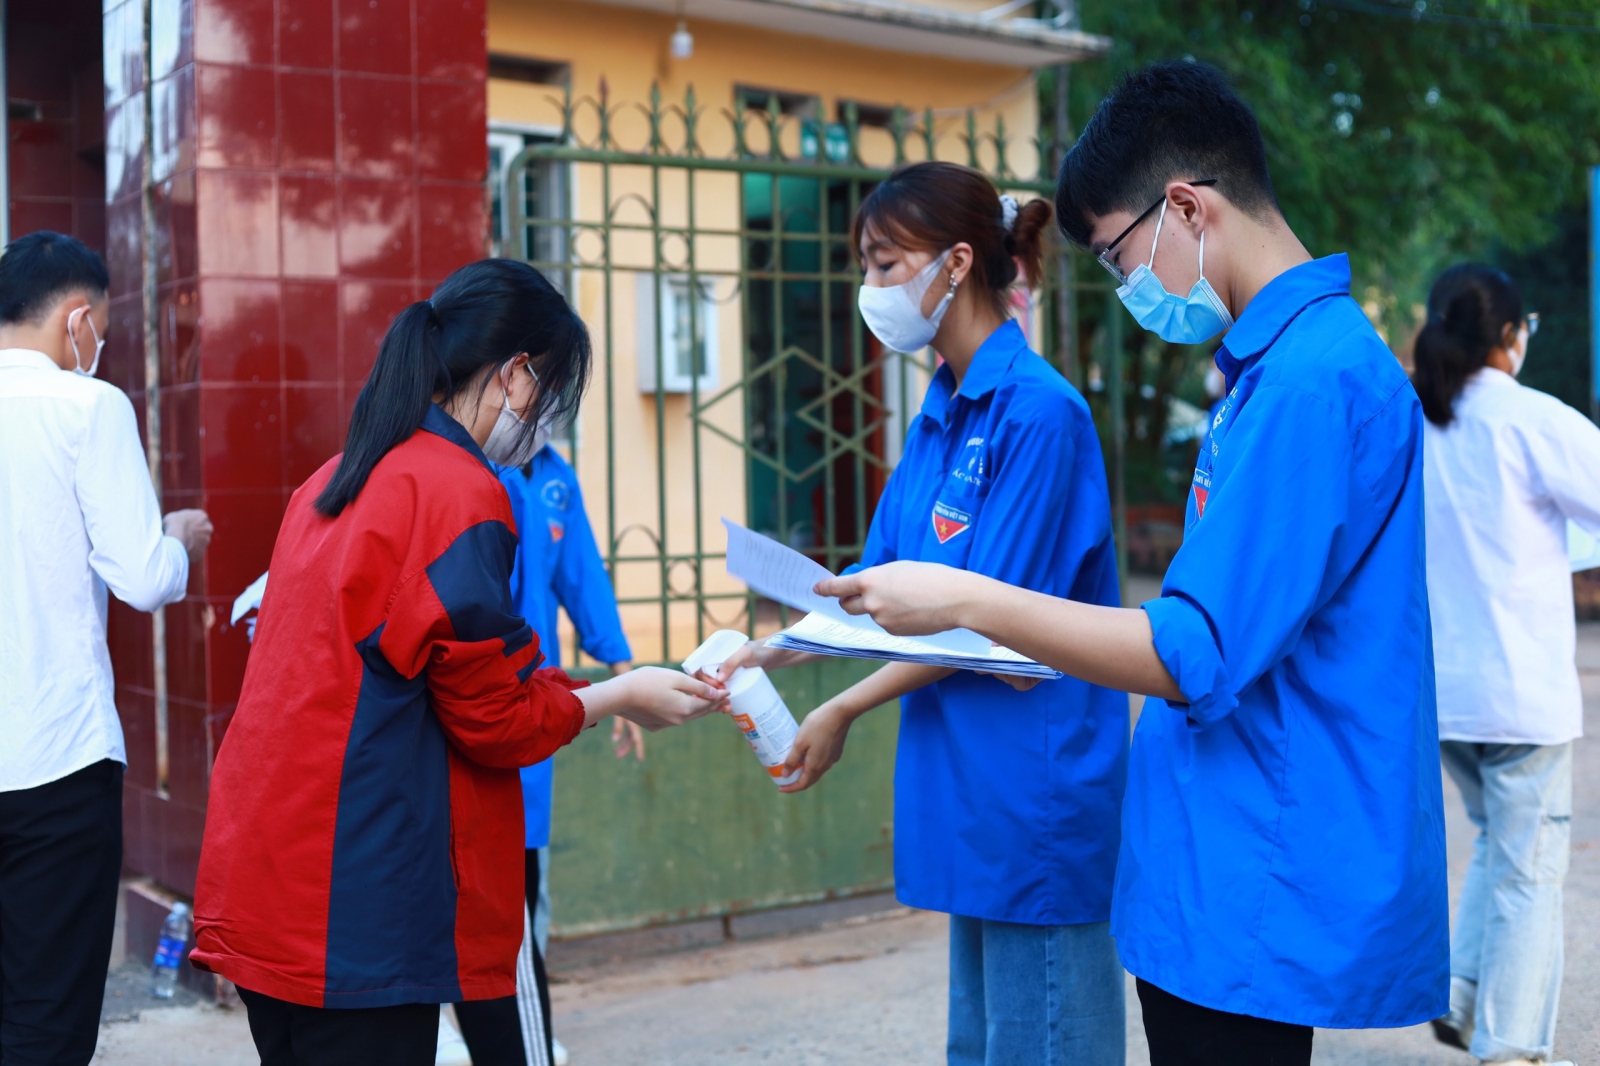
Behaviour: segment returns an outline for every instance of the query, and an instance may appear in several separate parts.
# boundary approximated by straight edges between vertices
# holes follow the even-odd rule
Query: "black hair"
[[[542,419],[562,420],[574,413],[589,380],[591,349],[587,328],[559,291],[533,267],[514,259],[483,259],[458,269],[440,284],[430,299],[411,304],[391,324],[368,378],[356,400],[345,447],[337,469],[314,503],[320,514],[335,517],[356,498],[376,464],[393,448],[410,437],[420,426],[436,395],[444,405],[472,387],[480,397],[495,373],[518,354],[527,353],[540,384],[533,411],[526,413],[520,439],[531,436]]]
[[[1442,273],[1432,287],[1427,305],[1427,319],[1415,342],[1412,380],[1427,419],[1443,428],[1454,419],[1454,405],[1469,377],[1485,366],[1492,350],[1503,345],[1506,326],[1519,327],[1525,318],[1521,296],[1509,275],[1488,265],[1468,263],[1455,266]]]
[[[852,247],[858,252],[868,226],[903,248],[938,252],[964,241],[972,246],[975,258],[968,278],[992,295],[996,310],[1005,316],[1004,297],[1019,277],[1019,262],[1030,286],[1037,287],[1042,280],[1043,234],[1052,213],[1048,201],[1036,198],[1020,204],[1010,226],[1005,225],[999,191],[987,176],[976,170],[950,162],[928,161],[899,167],[875,187],[859,206],[852,224]]]
[[[80,292],[95,300],[105,297],[109,288],[109,275],[101,257],[74,237],[42,229],[8,243],[0,257],[0,324],[40,323],[63,297]]]
[[[1216,179],[1215,190],[1246,213],[1263,220],[1280,213],[1269,174],[1264,143],[1256,117],[1217,68],[1190,60],[1155,63],[1125,75],[1105,98],[1062,163],[1055,198],[1058,221],[1067,237],[1079,246],[1088,246],[1094,219],[1119,210],[1137,215],[1162,198],[1169,182]]]

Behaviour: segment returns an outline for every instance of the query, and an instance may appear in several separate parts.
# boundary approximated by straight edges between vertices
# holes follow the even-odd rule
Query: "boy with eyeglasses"
[[[1105,99],[1064,163],[1057,190],[1058,218],[1068,238],[1092,251],[1119,282],[1118,296],[1140,324],[1170,342],[1196,344],[1226,333],[1215,359],[1227,386],[1193,475],[1183,543],[1156,598],[1137,610],[1089,605],[1014,588],[975,574],[901,561],[821,583],[818,589],[902,635],[966,627],[1091,683],[1150,695],[1133,740],[1112,920],[1122,964],[1137,977],[1153,1066],[1303,1066],[1311,1061],[1312,1028],[1400,1027],[1435,1019],[1447,1009],[1448,957],[1445,841],[1423,539],[1422,411],[1404,372],[1351,296],[1347,257],[1311,258],[1277,207],[1256,118],[1215,69],[1196,63],[1160,63],[1131,74]]]

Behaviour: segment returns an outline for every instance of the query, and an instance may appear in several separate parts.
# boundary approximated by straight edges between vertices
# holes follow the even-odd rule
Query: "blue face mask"
[[[1141,327],[1172,343],[1195,344],[1209,340],[1230,327],[1235,322],[1226,306],[1204,276],[1204,233],[1200,235],[1199,248],[1200,277],[1186,299],[1168,292],[1151,269],[1166,208],[1163,202],[1152,244],[1149,264],[1139,264],[1116,294]]]

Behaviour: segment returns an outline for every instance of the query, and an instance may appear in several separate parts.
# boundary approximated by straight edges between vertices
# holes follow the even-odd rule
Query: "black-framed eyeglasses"
[[[1127,281],[1127,274],[1109,258],[1121,243],[1126,238],[1159,207],[1165,202],[1167,196],[1163,196],[1154,202],[1128,226],[1096,257],[1099,264],[1118,281],[1119,285],[1125,285]],[[1186,182],[1193,186],[1211,186],[1217,184],[1218,179],[1211,178]]]

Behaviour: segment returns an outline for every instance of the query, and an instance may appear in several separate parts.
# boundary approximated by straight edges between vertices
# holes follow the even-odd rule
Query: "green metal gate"
[[[973,113],[947,120],[897,111],[885,122],[865,127],[851,105],[836,124],[785,111],[779,98],[710,113],[690,90],[680,105],[611,103],[602,84],[599,97],[560,100],[560,136],[524,148],[509,164],[503,198],[509,234],[503,254],[519,255],[559,282],[593,330],[597,376],[569,443],[638,660],[675,664],[718,627],[767,634],[788,621],[785,609],[752,599],[723,569],[722,514],[786,541],[836,571],[859,558],[874,508],[933,368],[930,355],[883,352],[854,312],[860,273],[848,229],[857,204],[896,163],[949,157],[983,170],[1019,200],[1052,193],[1045,171],[1051,145],[1012,138],[1001,119],[982,131]],[[730,724],[712,720],[653,738],[647,763],[617,763],[598,737],[583,738],[558,761],[553,877],[557,932],[591,932],[883,889],[892,885],[889,832],[895,710],[885,708],[858,723],[846,758],[819,787],[794,798],[777,795]],[[1076,382],[1084,345],[1117,354],[1120,315],[1103,313],[1109,289],[1064,247],[1053,257],[1026,322],[1035,346]],[[871,668],[841,660],[776,678],[797,717]],[[1111,372],[1107,455],[1120,487],[1120,372]],[[1094,304],[1103,329],[1079,321],[1078,304]],[[638,142],[625,145],[617,127],[631,120]]]

